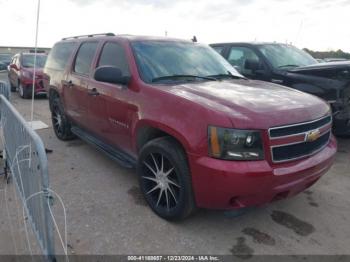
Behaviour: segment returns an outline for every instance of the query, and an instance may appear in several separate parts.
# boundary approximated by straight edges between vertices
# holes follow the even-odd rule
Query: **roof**
[[[19,54],[26,55],[35,55],[35,53],[33,52],[22,52]],[[36,55],[39,56],[47,56],[47,53],[39,52],[37,52]]]
[[[125,38],[131,41],[168,41],[185,42],[192,42],[191,40],[181,39],[168,37],[152,36],[133,35],[120,35],[117,37]]]
[[[239,45],[250,45],[254,46],[263,45],[290,45],[290,44],[274,42],[225,42],[221,43],[214,43],[209,45],[228,45],[232,44]]]
[[[62,41],[78,41],[90,39],[110,39],[112,38],[123,39],[131,41],[165,41],[184,42],[193,42],[189,40],[188,40],[173,38],[168,37],[152,36],[133,35],[125,34],[115,35],[112,33],[107,33],[105,34],[94,34],[78,36],[63,38]]]

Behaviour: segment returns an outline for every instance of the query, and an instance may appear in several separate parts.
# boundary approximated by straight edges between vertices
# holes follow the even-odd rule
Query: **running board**
[[[136,167],[136,162],[137,162],[135,158],[119,150],[104,143],[92,135],[81,129],[75,126],[71,128],[72,133],[73,133],[81,139],[97,148],[99,150],[104,153],[115,161],[122,166],[126,168],[130,168],[131,169]]]

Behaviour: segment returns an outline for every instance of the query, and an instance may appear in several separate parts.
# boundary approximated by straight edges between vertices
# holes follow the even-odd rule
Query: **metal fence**
[[[52,215],[50,207],[50,194],[48,174],[47,158],[44,146],[40,137],[36,134],[22,117],[3,95],[0,95],[0,105],[2,134],[4,143],[4,150],[3,154],[6,155],[6,162],[16,186],[23,204],[26,215],[36,237],[44,253],[49,260],[54,260],[54,249],[53,224]]]
[[[4,95],[9,101],[10,95],[10,87],[8,83],[4,81],[0,81],[0,94]]]

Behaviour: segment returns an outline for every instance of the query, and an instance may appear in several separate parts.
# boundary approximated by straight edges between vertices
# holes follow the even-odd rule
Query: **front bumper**
[[[35,89],[34,91],[35,95],[46,95],[47,93],[46,89],[44,89],[43,80],[41,79],[36,79],[35,82]],[[33,81],[30,79],[22,79],[21,82],[22,86],[27,90],[28,90],[32,91]]]
[[[190,164],[192,176],[192,183],[197,206],[202,208],[221,209],[228,209],[262,205],[278,199],[290,197],[295,195],[309,187],[317,181],[321,176],[327,172],[332,165],[337,148],[337,144],[334,136],[323,150],[312,156],[296,161],[280,164],[271,164],[267,161],[228,161],[211,158],[206,156],[204,157],[189,155]]]

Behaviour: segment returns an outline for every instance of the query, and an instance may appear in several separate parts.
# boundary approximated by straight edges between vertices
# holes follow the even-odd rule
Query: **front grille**
[[[272,138],[284,136],[294,135],[302,133],[319,128],[331,122],[331,116],[327,116],[318,120],[312,121],[310,122],[297,124],[288,126],[271,128],[269,131],[271,139]]]
[[[312,155],[319,151],[327,145],[331,136],[332,118],[330,115],[313,121],[278,127],[269,128],[270,143],[272,159],[273,162],[282,162],[289,161]],[[320,137],[314,136],[315,132]]]
[[[315,141],[311,142],[305,142],[294,144],[276,147],[272,147],[272,152],[274,161],[277,162],[297,159],[314,153],[319,151],[321,149],[328,143],[330,136],[331,132],[330,131],[325,134]]]

